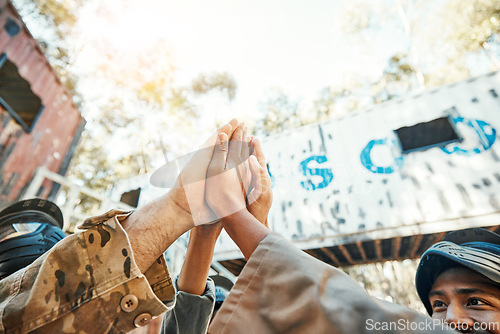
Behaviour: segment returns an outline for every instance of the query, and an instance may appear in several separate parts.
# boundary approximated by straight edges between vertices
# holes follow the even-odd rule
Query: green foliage
[[[125,108],[123,100],[116,97],[110,97],[110,99],[106,101],[106,105],[100,109],[99,120],[99,124],[102,128],[108,135],[112,135],[114,131],[127,127],[132,121],[133,123],[134,118],[127,115],[122,112]]]
[[[467,62],[472,54],[486,53],[489,57],[492,70],[500,68],[500,62],[492,46],[499,45],[500,15],[500,0],[448,0],[439,2],[428,0],[377,0],[348,2],[343,9],[341,27],[357,43],[368,43],[376,33],[385,27],[404,29],[410,42],[407,47],[389,57],[385,68],[376,80],[366,80],[361,77],[346,82],[340,87],[327,87],[320,91],[317,98],[310,105],[294,99],[281,93],[265,100],[260,104],[260,110],[264,115],[264,119],[256,125],[257,130],[265,134],[271,134],[302,125],[341,115],[347,112],[361,109],[396,98],[400,98],[422,90],[422,85],[427,89],[437,88],[441,85],[465,79],[470,76],[472,71]]]
[[[175,80],[175,69],[170,56],[170,47],[162,38],[138,48],[122,48],[97,37],[97,41],[92,40],[76,49],[75,39],[82,38],[77,20],[87,6],[94,6],[89,2],[85,3],[67,0],[15,0],[23,19],[31,25],[51,64],[73,95],[78,107],[87,121],[87,125],[68,172],[69,177],[95,190],[106,192],[115,181],[151,171],[154,161],[163,156],[178,156],[182,151],[183,145],[172,139],[193,131],[198,119],[203,116],[203,108],[199,103],[201,97],[220,92],[229,103],[234,99],[237,89],[235,79],[228,73],[201,74],[188,86],[179,86]],[[72,63],[79,58],[82,50],[92,57],[92,61],[88,62],[76,72]],[[98,3],[103,20],[114,18],[110,6]],[[102,92],[96,93],[95,86],[99,86]],[[168,136],[170,140],[163,140],[162,136]]]
[[[142,100],[146,102],[150,105],[162,106],[164,102],[165,94],[166,79],[162,77],[163,78],[158,78],[154,80],[146,82],[139,87],[137,94],[138,99]]]
[[[236,94],[237,86],[236,82],[233,76],[226,72],[222,72],[220,73],[216,73],[209,75],[202,73],[196,78],[192,81],[191,87],[192,91],[197,94],[205,94],[211,91],[216,90],[220,91],[226,95],[229,102],[233,100]]]
[[[110,161],[109,161],[107,152],[103,148],[102,144],[95,138],[91,138],[89,132],[84,131],[74,156],[75,156],[71,163],[71,167],[68,172],[68,176],[75,180],[80,180],[84,186],[86,186],[92,189],[105,190],[109,189],[113,179],[113,174]]]
[[[58,75],[61,81],[75,97],[75,99],[78,103],[79,97],[76,89],[77,81],[77,77],[69,71],[71,57],[66,38],[76,21],[76,13],[82,4],[78,1],[60,0],[13,0],[13,3],[30,31],[38,41],[53,68]]]
[[[264,113],[265,117],[258,122],[256,126],[257,130],[264,135],[268,135],[274,133],[278,133],[288,129],[292,129],[304,124],[298,115],[298,102],[293,100],[280,90],[278,90],[271,92],[267,100],[260,105],[260,109]]]
[[[71,27],[75,24],[76,20],[76,11],[81,5],[81,1],[57,0],[32,0],[38,10],[39,14],[44,16],[52,21],[57,28],[59,33],[62,34],[64,30]]]
[[[447,32],[447,37],[455,41],[458,47],[467,52],[476,52],[483,49],[486,43],[491,43],[497,40],[500,29],[500,0],[486,0],[464,1],[450,0],[447,5],[447,21],[449,25]]]

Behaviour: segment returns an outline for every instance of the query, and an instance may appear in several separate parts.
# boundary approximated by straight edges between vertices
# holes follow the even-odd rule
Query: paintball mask
[[[6,208],[0,212],[0,279],[6,277],[20,269],[30,264],[47,251],[66,236],[62,229],[63,225],[63,217],[59,207],[55,204],[49,201],[41,199],[31,199],[18,202]]]

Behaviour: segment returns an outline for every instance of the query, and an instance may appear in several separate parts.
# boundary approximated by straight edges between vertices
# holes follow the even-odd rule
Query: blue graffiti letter
[[[307,182],[302,181],[301,184],[306,190],[314,190],[324,188],[332,182],[333,178],[333,174],[330,168],[316,168],[312,169],[307,166],[313,160],[320,164],[326,162],[327,160],[326,156],[322,155],[320,156],[312,156],[304,160],[300,163],[299,167],[301,171],[304,176],[309,177]],[[323,181],[318,184],[313,183],[310,177],[313,176],[320,176]]]
[[[463,117],[457,117],[453,118],[454,124],[462,123],[468,126],[474,130],[477,135],[479,139],[479,146],[469,149],[464,149],[459,143],[453,144],[448,145],[440,149],[447,154],[451,154],[455,153],[459,155],[464,155],[468,156],[478,154],[487,150],[491,148],[495,141],[496,137],[496,129],[486,122],[479,120],[471,119],[467,119]]]
[[[365,147],[362,151],[360,156],[361,162],[363,166],[373,173],[382,174],[390,174],[397,170],[401,168],[403,164],[403,157],[396,157],[394,160],[395,163],[393,165],[385,166],[378,166],[374,165],[371,159],[371,152],[375,145],[387,145],[387,138],[382,139],[371,140]]]

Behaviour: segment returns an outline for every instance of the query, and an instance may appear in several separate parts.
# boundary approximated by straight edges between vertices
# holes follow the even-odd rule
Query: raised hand
[[[168,197],[184,211],[190,215],[194,225],[199,225],[213,223],[217,221],[217,217],[208,206],[205,200],[205,182],[207,174],[207,170],[212,157],[217,139],[221,133],[228,137],[232,135],[234,130],[238,128],[238,121],[232,120],[217,130],[217,133],[210,137],[204,144],[201,149],[194,154],[182,170],[173,187],[168,194]]]
[[[218,217],[229,235],[238,246],[247,260],[250,257],[261,240],[270,232],[267,227],[248,211],[246,197],[247,189],[251,188],[248,198],[255,203],[253,207],[254,211],[265,223],[269,206],[272,199],[270,195],[270,183],[266,180],[265,161],[258,141],[254,147],[254,154],[239,165],[236,165],[232,168],[228,168],[228,157],[232,157],[236,162],[241,156],[241,148],[235,143],[228,148],[228,137],[225,133],[219,135],[219,141],[214,150],[213,156],[209,166],[206,187],[206,198],[209,205]],[[247,175],[238,175],[248,168],[251,172],[253,189],[246,185],[248,179]]]
[[[160,255],[181,235],[196,225],[200,225],[218,221],[216,217],[205,201],[205,187],[207,170],[213,154],[215,143],[220,133],[227,137],[232,135],[238,124],[236,120],[232,121],[218,129],[216,134],[207,140],[203,149],[199,150],[193,154],[168,193],[140,208],[122,221],[122,225],[128,233],[131,246],[134,252],[136,263],[143,274]],[[196,233],[200,232],[204,237],[208,234],[216,238],[220,232],[220,225],[209,229],[198,229]],[[210,244],[208,248],[213,248]]]
[[[271,186],[271,179],[267,167],[267,163],[263,153],[261,144],[258,138],[252,138],[251,143],[253,151],[252,155],[249,159],[249,165],[252,177],[251,188],[252,188],[248,196],[247,203],[248,201],[248,211],[258,220],[267,227],[269,227],[267,218],[272,202],[273,198]]]
[[[241,141],[237,145],[236,139],[229,149],[229,141],[228,137],[225,133],[221,133],[217,144],[214,150],[212,159],[208,168],[206,188],[206,201],[218,218],[222,218],[242,210],[246,210],[246,194],[245,189],[247,189],[243,183],[240,173],[246,169],[240,167],[238,163],[241,159]],[[249,179],[245,174],[242,179]],[[242,162],[248,164],[248,161]]]
[[[271,180],[267,168],[266,160],[260,142],[257,138],[248,138],[244,125],[240,124],[229,141],[225,135],[221,134],[210,165],[208,170],[207,181],[207,202],[219,218],[221,218],[247,208],[249,212],[267,227],[267,217],[272,201]],[[250,151],[254,152],[249,156]]]

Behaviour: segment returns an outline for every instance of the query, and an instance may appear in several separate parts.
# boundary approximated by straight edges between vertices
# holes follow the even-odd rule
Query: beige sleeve
[[[277,234],[270,234],[260,244],[245,266],[230,294],[217,314],[208,333],[260,333],[286,333],[290,334],[315,333],[371,333],[382,332],[386,329],[395,333],[439,333],[443,331],[442,325],[435,327],[431,319],[407,308],[379,300],[370,296],[362,287],[343,272],[308,255]]]

